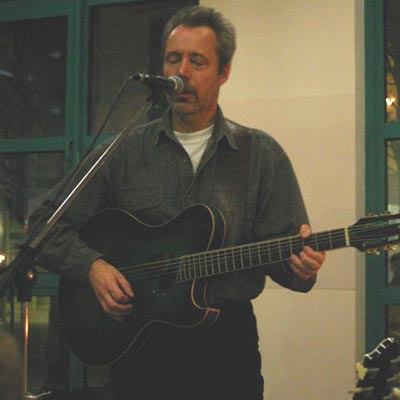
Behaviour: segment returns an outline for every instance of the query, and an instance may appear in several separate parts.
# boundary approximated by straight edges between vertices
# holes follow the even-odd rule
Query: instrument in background
[[[353,395],[352,400],[391,400],[400,399],[400,344],[398,339],[389,337],[381,341],[377,347],[372,352],[365,354],[364,358],[362,363],[357,363],[356,367],[357,377],[357,387],[352,391]]]
[[[320,252],[352,246],[369,254],[376,254],[379,249],[387,250],[400,241],[400,214],[364,217],[352,226],[312,234],[307,240],[292,236],[219,249],[224,240],[225,232],[224,218],[219,212],[201,204],[197,204],[188,208],[173,220],[163,225],[153,226],[145,224],[127,212],[117,209],[103,210],[88,221],[81,231],[82,239],[92,248],[105,255],[105,259],[119,270],[131,283],[135,293],[133,313],[121,323],[114,320],[103,311],[89,284],[80,284],[61,278],[59,295],[62,332],[73,353],[84,363],[93,366],[108,365],[127,355],[131,356],[140,349],[154,330],[161,324],[177,327],[192,328],[201,324],[215,322],[221,310],[207,305],[207,281],[213,277],[244,271],[260,269],[268,274],[268,266],[288,261],[292,254],[297,254],[307,245]]]

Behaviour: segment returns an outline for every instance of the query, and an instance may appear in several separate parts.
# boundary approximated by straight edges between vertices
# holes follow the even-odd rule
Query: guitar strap
[[[245,229],[245,217],[248,204],[247,199],[249,179],[250,154],[251,146],[251,137],[249,133],[249,128],[240,125],[226,119],[226,124],[234,139],[238,147],[237,150],[227,146],[217,155],[216,171],[215,192],[216,205],[229,222],[226,231],[225,245],[242,243],[244,239]]]

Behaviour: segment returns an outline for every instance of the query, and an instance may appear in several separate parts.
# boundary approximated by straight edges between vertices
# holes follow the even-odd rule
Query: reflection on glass
[[[187,0],[177,3],[160,1],[143,4],[133,3],[91,7],[90,18],[90,46],[89,131],[90,135],[97,133],[112,105],[122,84],[129,76],[138,73],[160,74],[162,70],[161,41],[162,30],[169,17],[178,9],[197,2],[191,0]],[[132,90],[124,93],[117,109],[105,130],[106,133],[116,133],[124,127],[143,102],[144,97],[142,91]],[[165,107],[166,103],[164,97],[158,109],[154,110],[148,119],[157,117]],[[134,83],[130,85],[137,87],[139,83]]]
[[[400,305],[388,305],[386,309],[387,331],[387,336],[400,338]]]
[[[400,140],[390,140],[386,142],[386,168],[387,190],[387,210],[394,213],[400,212]],[[387,279],[387,284],[391,287],[400,287],[400,250],[397,245],[393,251],[388,252]]]
[[[390,252],[389,256],[388,275],[388,286],[391,287],[399,287],[400,285],[400,252]]]
[[[44,387],[49,388],[61,387],[61,383],[66,387],[67,379],[67,369],[68,355],[66,349],[60,347],[57,341],[61,342],[60,337],[55,335],[54,327],[50,327],[56,322],[50,322],[50,304],[56,300],[48,297],[33,297],[29,305],[29,323],[28,360],[28,390],[33,393],[39,394]],[[20,342],[22,346],[21,308],[15,296],[10,299],[4,297],[0,299],[0,329],[8,330],[13,334],[16,340]]]
[[[64,160],[63,153],[25,153],[23,154],[0,154],[0,253],[5,255],[7,264],[13,259],[19,250],[19,246],[24,240],[26,236],[27,226],[27,219],[32,210],[45,196],[50,189],[60,180],[64,173]]]
[[[63,136],[65,129],[66,57],[66,17],[59,17],[0,23],[0,138],[46,137],[51,136]]]
[[[64,158],[63,153],[47,153],[0,154],[0,253],[4,254],[6,263],[12,261],[19,250],[19,245],[23,243],[26,238],[28,217],[33,208],[45,197],[48,192],[62,177],[64,173]],[[33,297],[30,307],[30,328],[28,362],[28,389],[33,393],[38,393],[43,386],[48,386],[56,379],[66,381],[64,374],[65,364],[56,363],[55,358],[64,359],[64,353],[59,352],[63,349],[56,348],[55,340],[61,341],[54,326],[56,319],[49,320],[51,299],[46,297]],[[20,306],[15,298],[0,297],[0,328],[11,330],[18,340],[22,335]]]
[[[385,64],[386,86],[386,120],[389,122],[398,122],[400,117],[399,112],[399,95],[398,90],[400,79],[400,26],[398,21],[400,20],[400,2],[397,0],[384,0],[385,28]]]

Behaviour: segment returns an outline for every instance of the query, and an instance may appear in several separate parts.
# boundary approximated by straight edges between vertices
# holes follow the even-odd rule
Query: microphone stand
[[[29,303],[32,298],[32,289],[36,280],[36,272],[34,260],[38,254],[42,245],[51,234],[54,226],[64,213],[93,177],[110,158],[121,142],[126,136],[150,110],[153,105],[158,101],[161,93],[158,89],[154,89],[151,94],[146,100],[147,102],[142,105],[137,116],[128,123],[94,163],[89,170],[71,191],[37,234],[25,244],[12,262],[3,271],[0,275],[0,297],[12,282],[14,282],[18,293],[18,299],[21,303],[22,324],[23,328],[22,341],[22,387],[23,399],[38,399],[52,393],[50,392],[42,393],[38,395],[34,395],[28,392],[28,353],[29,331]],[[75,177],[83,163],[80,163],[72,175]]]

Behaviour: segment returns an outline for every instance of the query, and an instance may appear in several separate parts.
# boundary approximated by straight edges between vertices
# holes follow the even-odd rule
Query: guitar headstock
[[[371,352],[364,355],[363,363],[357,363],[356,367],[357,377],[357,387],[352,391],[353,395],[353,400],[391,400],[400,399],[400,391],[399,387],[400,383],[399,377],[400,365],[400,344],[397,338],[386,338],[380,342],[378,346]]]
[[[355,247],[359,250],[369,254],[373,254],[378,255],[380,251],[389,251],[394,250],[394,246],[400,243],[400,213],[395,214],[385,213],[384,214],[375,216],[367,216],[359,220],[353,225],[348,228],[349,240],[349,245]]]

